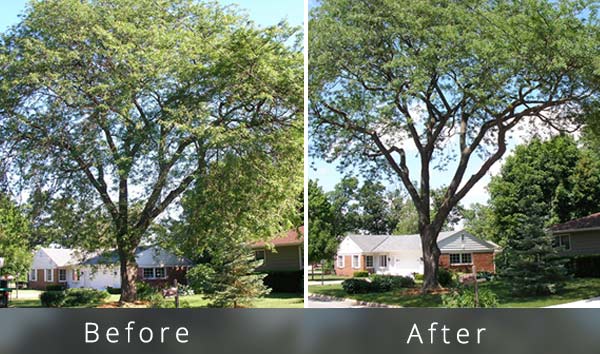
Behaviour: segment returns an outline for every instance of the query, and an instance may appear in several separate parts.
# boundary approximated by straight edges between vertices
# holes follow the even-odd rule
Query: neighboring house
[[[303,269],[303,225],[297,229],[290,230],[284,235],[273,239],[268,242],[257,242],[252,245],[252,249],[254,250],[256,259],[263,261],[262,265],[257,268],[257,271],[265,272],[276,271],[293,271]]]
[[[43,290],[49,285],[64,285],[69,288],[86,288],[105,289],[109,287],[119,288],[121,286],[120,269],[116,252],[111,252],[91,254],[71,249],[41,248],[34,255],[28,283],[29,288]],[[178,257],[167,251],[157,246],[140,246],[136,251],[136,262],[138,266],[138,279],[156,286],[162,286],[173,283],[176,278],[180,283],[186,283],[186,276],[187,268],[193,264],[183,257]]]
[[[555,245],[562,247],[561,254],[568,257],[575,256],[583,256],[600,255],[600,213],[596,213],[591,215],[552,226],[549,230],[555,237]]]
[[[355,271],[367,271],[371,273],[397,275],[410,275],[424,272],[420,235],[350,235],[345,237],[339,246],[335,262],[336,275],[352,276]],[[441,267],[463,271],[471,271],[473,264],[478,271],[495,272],[494,257],[499,248],[496,244],[478,238],[465,231],[440,232],[437,240],[441,253],[439,263]]]

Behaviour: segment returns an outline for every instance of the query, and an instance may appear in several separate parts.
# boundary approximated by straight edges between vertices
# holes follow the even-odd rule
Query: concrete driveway
[[[577,301],[558,305],[553,305],[546,308],[600,308],[600,295],[599,297],[589,298],[591,299]]]

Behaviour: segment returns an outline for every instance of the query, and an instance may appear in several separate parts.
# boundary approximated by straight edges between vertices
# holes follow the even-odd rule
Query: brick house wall
[[[154,287],[162,288],[173,285],[176,278],[179,284],[187,285],[187,267],[182,266],[180,267],[165,267],[166,278],[158,279],[147,279],[143,278],[143,268],[138,268],[138,280],[143,281],[149,284]]]
[[[344,255],[344,267],[339,269],[337,262],[337,256],[335,259],[335,271],[336,275],[343,276],[349,276],[349,277],[353,276],[354,272],[359,271],[366,271],[365,264],[365,255],[360,255],[360,268],[352,268],[352,255]]]
[[[494,259],[494,252],[482,252],[480,253],[472,253],[472,261],[475,266],[477,271],[495,272]],[[467,272],[472,272],[472,265],[450,265],[449,254],[440,254],[439,264],[440,266],[454,271]]]
[[[53,282],[45,282],[45,269],[36,269],[37,276],[36,281],[28,280],[28,288],[36,290],[46,290],[47,285],[62,285],[67,286],[67,282],[58,282],[58,268],[52,269],[53,275]]]

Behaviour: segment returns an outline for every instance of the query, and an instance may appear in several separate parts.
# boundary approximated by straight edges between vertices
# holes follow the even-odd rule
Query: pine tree
[[[521,296],[552,294],[560,290],[567,278],[567,271],[565,267],[566,260],[558,256],[559,249],[553,243],[554,237],[544,231],[543,220],[540,216],[528,216],[521,214],[516,216],[519,226],[511,230],[507,230],[508,236],[507,244],[503,251],[502,260],[503,265],[500,269],[500,275],[511,287],[511,291],[514,295]]]
[[[201,293],[210,300],[210,305],[218,308],[248,306],[254,299],[268,294],[271,290],[263,284],[263,280],[266,275],[254,272],[261,262],[255,259],[254,252],[248,248],[231,241],[221,243],[219,252],[212,253],[210,261],[196,266],[187,273],[190,284],[194,290]]]

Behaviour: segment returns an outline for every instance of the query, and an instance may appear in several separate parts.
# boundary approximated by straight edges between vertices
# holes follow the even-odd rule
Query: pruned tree
[[[507,138],[526,121],[560,127],[580,111],[581,106],[598,98],[599,56],[598,18],[592,1],[500,1],[378,0],[374,1],[324,0],[311,13],[309,38],[310,56],[310,122],[312,141],[311,154],[329,161],[339,159],[342,168],[350,167],[376,177],[386,173],[402,181],[418,212],[424,264],[424,291],[438,287],[437,272],[440,252],[436,240],[449,213],[507,150]],[[437,212],[432,212],[431,173],[435,167],[453,170]],[[413,151],[417,159],[410,159]]]
[[[122,283],[121,301],[132,301],[136,298],[135,281],[136,275],[135,250],[157,218],[173,205],[196,179],[206,174],[223,153],[239,153],[244,143],[267,138],[271,133],[287,131],[301,117],[302,103],[301,54],[291,45],[295,31],[284,23],[262,30],[230,8],[188,0],[115,0],[101,1],[57,0],[31,3],[20,23],[7,31],[0,39],[0,127],[2,160],[9,168],[9,174],[31,189],[37,188],[58,198],[68,196],[89,207],[80,211],[101,214],[110,222],[109,238],[104,246],[118,249]]]

